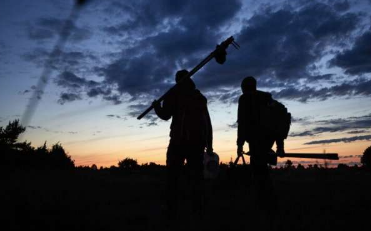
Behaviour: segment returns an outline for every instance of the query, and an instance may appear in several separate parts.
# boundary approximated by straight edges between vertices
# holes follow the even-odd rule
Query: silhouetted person
[[[172,119],[170,135],[170,141],[167,152],[167,158],[166,162],[167,168],[167,202],[168,214],[171,218],[175,218],[177,211],[178,179],[185,160],[187,160],[187,164],[190,174],[192,197],[192,209],[194,213],[198,213],[202,212],[203,202],[203,155],[206,147],[208,153],[212,153],[212,127],[207,107],[207,100],[196,87],[191,78],[183,79],[188,73],[187,69],[176,72],[176,81],[178,85],[172,93],[164,100],[162,105],[158,102],[154,100],[153,105],[156,113],[161,119],[166,120]]]
[[[252,191],[256,194],[254,199],[258,206],[266,210],[270,210],[270,206],[275,206],[272,200],[274,198],[273,191],[273,186],[269,175],[268,156],[275,141],[277,145],[277,151],[280,155],[284,155],[283,139],[277,140],[276,136],[266,130],[262,124],[263,122],[261,117],[262,109],[263,109],[274,102],[270,93],[257,90],[256,87],[257,83],[254,77],[250,76],[243,79],[241,86],[243,94],[240,96],[238,106],[238,122],[237,155],[243,155],[243,146],[245,142],[248,142],[250,155],[250,163],[252,171]]]
[[[257,164],[266,166],[267,161],[266,156],[270,151],[275,141],[276,142],[277,148],[276,154],[284,156],[284,139],[278,138],[275,134],[267,132],[267,130],[263,128],[262,124],[263,122],[261,116],[262,108],[267,107],[273,103],[272,95],[269,93],[257,90],[256,87],[257,83],[254,77],[248,76],[242,82],[241,87],[243,94],[240,96],[238,106],[238,132],[237,145],[238,147],[237,154],[241,155],[243,151],[243,146],[245,142],[248,142],[251,156],[251,161]]]

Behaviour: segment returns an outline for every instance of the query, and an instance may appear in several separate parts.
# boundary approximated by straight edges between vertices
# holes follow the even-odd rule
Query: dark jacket
[[[268,105],[272,102],[272,97],[270,93],[265,92],[256,90],[258,91],[247,92],[240,96],[238,106],[238,130],[237,145],[242,146],[245,141],[249,142],[263,138],[267,134],[262,134],[260,127],[260,107]]]
[[[207,100],[198,89],[193,88],[191,89],[178,89],[170,94],[163,102],[162,107],[155,108],[155,112],[161,119],[166,120],[172,118],[172,122],[170,128],[171,129],[170,134],[172,144],[191,145],[200,145],[206,147],[212,147],[212,127],[207,105]]]

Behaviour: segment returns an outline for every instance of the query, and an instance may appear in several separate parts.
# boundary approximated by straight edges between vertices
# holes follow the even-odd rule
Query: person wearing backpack
[[[257,83],[255,77],[249,76],[242,81],[241,88],[243,93],[240,97],[238,103],[238,115],[237,156],[243,155],[243,148],[245,141],[249,145],[252,185],[252,195],[257,206],[264,209],[267,212],[270,219],[274,220],[277,207],[276,199],[272,182],[269,173],[269,155],[275,155],[272,152],[272,146],[276,143],[277,149],[276,154],[280,156],[285,156],[284,145],[284,141],[287,137],[291,122],[291,115],[284,106],[284,105],[273,99],[270,93],[259,91],[256,87]]]
[[[242,81],[241,87],[243,94],[240,96],[238,104],[238,114],[237,155],[243,155],[243,147],[245,142],[249,143],[249,148],[251,159],[251,164],[256,165],[267,165],[267,156],[271,151],[272,146],[276,142],[277,149],[276,154],[280,156],[284,156],[284,139],[286,139],[291,121],[291,115],[287,113],[287,109],[280,103],[272,98],[271,94],[266,92],[260,91],[256,89],[257,83],[255,77],[249,76]]]
[[[158,117],[164,120],[168,120],[172,118],[170,129],[170,140],[166,155],[167,177],[167,211],[170,218],[175,218],[178,210],[178,181],[184,161],[186,160],[189,171],[191,183],[192,201],[192,209],[195,214],[202,213],[203,207],[203,156],[206,148],[208,154],[213,155],[213,139],[211,122],[207,106],[207,100],[196,87],[192,79],[188,77],[184,79],[188,72],[187,70],[181,70],[176,73],[176,79],[177,86],[173,92],[163,101],[162,105],[157,101],[153,102],[154,109]]]

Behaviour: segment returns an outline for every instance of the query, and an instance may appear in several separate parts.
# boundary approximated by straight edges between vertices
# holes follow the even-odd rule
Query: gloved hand
[[[153,108],[155,109],[159,109],[161,106],[160,102],[156,100],[155,99],[152,103]]]

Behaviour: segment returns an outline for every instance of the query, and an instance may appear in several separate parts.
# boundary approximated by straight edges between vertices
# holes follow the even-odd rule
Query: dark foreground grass
[[[207,198],[204,219],[189,215],[191,211],[186,178],[181,179],[180,202],[180,217],[175,221],[168,221],[164,213],[165,169],[154,171],[142,171],[130,172],[89,170],[59,171],[10,170],[1,173],[1,230],[224,230],[371,230],[371,177],[369,172],[359,168],[337,169],[308,169],[272,170],[271,174],[274,182],[274,193],[277,197],[278,209],[274,211],[275,219],[271,219],[267,208],[256,203],[254,190],[250,185],[248,168],[223,168],[218,179],[206,182],[205,190]]]

